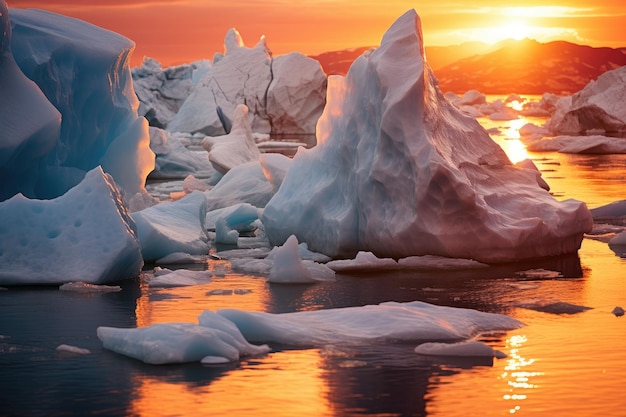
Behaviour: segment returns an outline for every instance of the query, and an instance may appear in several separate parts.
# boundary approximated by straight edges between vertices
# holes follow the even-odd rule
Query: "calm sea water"
[[[63,292],[53,288],[12,288],[0,292],[0,415],[39,416],[101,415],[106,416],[257,416],[261,414],[276,416],[505,416],[623,416],[626,409],[623,387],[626,359],[623,348],[626,334],[626,317],[615,317],[611,312],[616,305],[626,307],[626,262],[604,243],[586,238],[578,255],[537,262],[500,266],[483,270],[455,272],[395,272],[359,275],[338,275],[337,281],[309,286],[271,286],[259,277],[227,274],[206,285],[171,289],[149,289],[136,281],[123,281],[121,293],[81,294]],[[98,326],[134,327],[173,321],[194,321],[204,309],[232,308],[281,312],[372,304],[391,300],[427,302],[507,314],[523,321],[527,326],[515,331],[483,335],[481,339],[509,356],[501,360],[419,358],[413,351],[414,345],[393,345],[360,347],[328,346],[321,349],[277,350],[265,356],[225,366],[206,367],[199,364],[152,366],[104,350],[95,333]],[[580,156],[551,153],[532,155],[558,199],[578,198],[593,207],[626,198],[626,156]],[[520,304],[559,301],[592,308],[578,314],[553,314],[522,308]],[[520,122],[483,122],[490,127],[498,126],[504,134],[494,137],[511,154],[521,151],[514,134]],[[514,273],[531,268],[543,268],[562,272],[562,279],[522,279]],[[54,349],[62,343],[92,350],[88,355],[61,354]],[[244,290],[225,295],[206,295],[212,290]],[[221,270],[225,261],[211,261],[205,268]]]

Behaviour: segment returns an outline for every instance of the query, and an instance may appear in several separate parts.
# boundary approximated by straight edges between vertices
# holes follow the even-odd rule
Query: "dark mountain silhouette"
[[[443,47],[426,47],[427,60],[433,69],[442,91],[460,94],[472,89],[476,89],[487,94],[507,94],[511,93],[536,94],[550,93],[567,95],[575,93],[604,72],[626,65],[626,48],[597,48],[560,41],[542,43],[529,39],[519,40],[508,40],[492,45],[472,43]],[[345,74],[353,60],[369,48],[365,47],[341,51],[330,52],[311,57],[319,60],[327,74]]]

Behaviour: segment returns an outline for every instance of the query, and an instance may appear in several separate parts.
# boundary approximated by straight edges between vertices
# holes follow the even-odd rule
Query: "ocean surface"
[[[604,242],[585,238],[578,254],[554,259],[458,272],[382,272],[354,275],[337,274],[337,281],[301,286],[268,285],[263,278],[230,273],[227,262],[218,260],[194,267],[226,272],[207,285],[153,290],[136,280],[121,282],[122,292],[99,294],[68,293],[54,287],[16,288],[0,291],[0,416],[11,416],[337,416],[623,416],[626,409],[623,380],[626,369],[626,318],[611,313],[615,306],[626,307],[626,260]],[[479,339],[508,355],[506,359],[418,357],[413,345],[335,346],[300,350],[278,349],[267,355],[224,366],[204,366],[200,364],[152,366],[105,350],[96,335],[97,326],[134,327],[166,322],[196,322],[201,311],[223,308],[283,312],[373,304],[388,301],[418,301],[506,314],[523,321],[527,325],[519,330],[482,335]],[[528,154],[536,163],[557,199],[575,198],[586,202],[591,208],[626,198],[626,155],[571,155],[543,153]],[[497,127],[502,134],[493,136],[514,159],[525,154],[515,131],[528,120],[497,122],[479,119],[488,128]],[[583,311],[543,312],[529,307],[550,303],[588,307]],[[543,268],[561,273],[559,278],[524,278],[515,273],[533,268]],[[85,356],[55,350],[62,343],[91,350]]]

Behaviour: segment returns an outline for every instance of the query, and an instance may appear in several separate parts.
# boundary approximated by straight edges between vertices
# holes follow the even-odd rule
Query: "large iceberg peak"
[[[245,45],[242,37],[236,28],[232,28],[227,31],[224,42],[224,50],[225,56],[230,51],[232,51],[237,48],[244,47]]]
[[[514,166],[501,149],[475,119],[463,115],[445,99],[425,58],[419,16],[411,9],[398,19],[384,35],[379,48],[367,52],[356,60],[345,77],[329,77],[327,104],[317,126],[318,146],[298,152],[278,191],[266,206],[262,216],[268,238],[273,245],[281,245],[292,233],[313,250],[335,257],[352,257],[360,250],[372,252],[380,257],[399,258],[426,254],[491,262],[501,262],[569,253],[578,250],[584,232],[592,226],[591,218],[585,204],[576,201],[558,202],[538,185],[534,173]]]

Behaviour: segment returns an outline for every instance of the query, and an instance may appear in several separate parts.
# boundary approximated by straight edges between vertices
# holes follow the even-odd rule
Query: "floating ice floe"
[[[389,302],[376,305],[279,314],[259,312],[249,312],[232,309],[220,309],[217,313],[236,324],[246,340],[253,342],[276,343],[292,346],[310,347],[352,343],[352,344],[373,343],[443,341],[455,342],[468,339],[484,332],[498,330],[511,330],[524,326],[521,322],[507,316],[468,309],[439,306],[416,301],[408,303]]]
[[[279,189],[266,206],[261,217],[271,246],[282,245],[292,233],[311,249],[335,258],[352,258],[360,251],[372,252],[379,258],[403,258],[411,256],[432,255],[476,260],[485,263],[506,262],[572,253],[579,249],[584,233],[592,229],[592,219],[584,203],[573,200],[559,202],[538,185],[536,172],[514,166],[503,151],[488,135],[475,119],[462,115],[442,95],[433,74],[424,58],[420,24],[417,14],[411,10],[398,19],[384,35],[380,47],[361,56],[352,65],[346,77],[329,77],[327,104],[317,127],[317,145],[310,149],[299,149]]]
[[[582,306],[569,303],[565,302],[533,302],[529,303],[520,303],[516,305],[522,308],[529,309],[542,312],[554,314],[575,314],[583,312],[592,309],[591,307]]]
[[[119,286],[100,285],[85,283],[87,282],[69,282],[59,286],[59,290],[63,291],[83,293],[100,293],[117,292],[121,291],[121,287]]]
[[[379,258],[370,252],[359,251],[354,259],[332,260],[325,265],[337,272],[364,271],[403,269],[426,270],[442,270],[465,269],[483,268],[488,267],[488,265],[475,261],[467,259],[462,259],[448,258],[430,255],[417,256],[413,256],[396,260],[389,258]]]
[[[591,135],[587,136],[559,136],[551,138],[545,138],[535,141],[524,139],[527,150],[534,152],[543,152],[554,151],[562,153],[581,154],[621,154],[626,153],[626,141],[624,138],[603,136],[599,135]]]
[[[167,255],[153,262],[158,265],[184,264],[188,264],[205,263],[207,259],[207,256],[199,255],[193,255],[183,252],[175,252]]]
[[[247,342],[233,323],[217,315],[205,312],[199,319],[201,324],[183,323],[174,323],[156,324],[148,327],[127,329],[107,327],[98,327],[97,332],[98,337],[103,343],[104,348],[139,360],[149,364],[171,364],[176,363],[199,362],[206,358],[206,362],[212,363],[221,362],[231,362],[239,360],[241,356],[262,355],[270,351],[267,345],[256,346]]]
[[[187,286],[200,285],[210,283],[213,275],[211,272],[204,270],[200,271],[185,269],[171,270],[167,268],[155,267],[153,271],[153,276],[148,278],[148,285],[153,288],[159,287],[164,288]]]
[[[70,345],[64,344],[60,344],[62,345],[57,346],[56,350],[60,352],[66,352],[70,353],[84,355],[93,353],[88,349],[82,348]]]
[[[617,317],[619,317],[624,316],[625,312],[625,311],[622,307],[618,306],[617,306],[612,310],[612,314],[613,314]]]
[[[545,270],[547,269],[538,268],[537,269],[533,269],[521,271],[516,272],[515,275],[523,278],[538,279],[542,279],[559,278],[563,276],[559,271]]]
[[[298,244],[297,238],[293,235],[287,239],[284,245],[278,248],[270,254],[272,255],[272,264],[269,276],[268,281],[272,283],[291,284],[316,283],[316,281],[311,274],[309,270],[305,268],[299,255]]]
[[[61,196],[50,200],[31,200],[20,194],[0,203],[1,234],[0,245],[0,285],[61,284],[68,282],[81,281],[91,284],[99,284],[131,278],[138,275],[143,265],[140,244],[135,231],[135,226],[122,201],[122,197],[112,178],[98,167],[88,172],[81,182]]]
[[[482,342],[476,341],[465,341],[467,342],[451,343],[445,343],[429,342],[418,345],[415,349],[415,352],[422,355],[435,356],[475,357],[494,357],[499,359],[506,358],[506,354],[500,351],[494,349],[490,346]]]
[[[164,202],[135,213],[131,214],[137,226],[137,235],[141,243],[141,250],[143,257],[146,261],[153,261],[175,252],[185,252],[193,255],[208,254],[208,237],[204,225],[206,213],[206,198],[203,192],[195,191],[180,200],[172,202]]]

